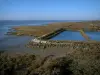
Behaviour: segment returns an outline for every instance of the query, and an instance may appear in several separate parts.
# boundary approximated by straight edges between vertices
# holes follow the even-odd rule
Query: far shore
[[[12,29],[16,30],[13,32],[12,31],[10,32],[9,30],[8,34],[10,34],[20,36],[25,36],[23,35],[32,36],[39,37],[46,34],[51,33],[51,32],[56,30],[60,28],[65,28],[67,30],[74,30],[72,31],[76,30],[75,31],[79,30],[83,29],[81,30],[90,31],[100,31],[100,21],[88,21],[84,22],[68,22],[56,23],[52,23],[47,25],[39,26],[21,26],[13,27]]]
[[[53,44],[58,47],[59,44],[55,44],[51,42],[60,43],[62,44],[61,48],[64,44],[64,48],[66,44],[70,44],[67,46],[71,48],[72,47],[73,47],[72,45],[76,44],[77,46],[77,42],[80,46],[81,48],[81,45],[83,49],[84,48],[86,47],[87,49],[92,47],[91,43],[92,44],[94,45],[92,46],[97,46],[97,48],[99,48],[98,45],[100,45],[100,42],[92,40],[84,33],[87,31],[91,31],[89,32],[93,31],[92,32],[94,31],[99,32],[100,30],[100,21],[88,21],[84,22],[68,22],[58,23],[54,23],[42,26],[20,26],[12,28],[16,31],[14,31],[8,32],[12,35],[23,36],[33,36],[37,39],[35,41],[35,38],[32,42],[31,39],[29,44],[28,45],[30,46],[27,46],[33,48],[36,47],[48,48],[46,47],[50,45],[51,46],[52,46],[51,44]],[[76,41],[65,40],[65,42],[63,39],[63,42],[56,40],[56,42],[51,40],[49,40],[51,38],[55,36],[64,31],[67,31],[65,30],[70,31],[68,30],[75,31],[79,31],[82,35],[87,41],[80,41],[76,40]],[[50,41],[50,44],[46,43],[49,41],[48,40]],[[89,46],[86,44],[90,43]],[[93,49],[95,49],[94,47]]]

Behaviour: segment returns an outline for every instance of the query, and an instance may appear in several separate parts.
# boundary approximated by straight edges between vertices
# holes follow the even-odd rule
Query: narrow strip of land
[[[51,38],[59,34],[64,31],[66,30],[64,28],[60,28],[47,34],[43,35],[40,37],[38,38],[42,39],[46,39],[46,40]]]
[[[83,30],[79,30],[81,34],[85,39],[89,41],[90,39],[91,38],[87,35],[85,33]]]

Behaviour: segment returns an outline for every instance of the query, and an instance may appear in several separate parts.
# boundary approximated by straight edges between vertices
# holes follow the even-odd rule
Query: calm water
[[[86,32],[86,33],[90,38],[92,40],[100,41],[100,32]]]
[[[20,37],[17,36],[5,35],[8,31],[10,29],[15,26],[25,26],[30,25],[28,26],[33,25],[45,25],[49,23],[58,22],[60,21],[50,21],[52,20],[48,21],[46,21],[42,20],[44,21],[38,20],[39,21],[35,20],[31,21],[33,20],[27,20],[25,21],[0,21],[0,50],[7,50],[8,51],[9,50],[14,51],[18,50],[16,51],[20,50],[19,51],[25,50],[29,50],[25,47],[25,43],[26,44],[34,37],[23,36],[25,37],[20,36]]]
[[[29,20],[23,21],[24,20],[20,21],[0,21],[0,39],[5,38],[3,37],[7,37],[3,34],[7,34],[5,33],[10,29],[12,28],[10,27],[19,26],[27,26],[30,25],[28,26],[37,25],[45,25],[49,23],[57,22],[59,21],[43,21],[45,20],[41,21],[42,20],[39,21],[35,20],[37,21],[33,20],[34,21]]]
[[[41,54],[41,51],[36,49],[34,49],[34,50],[30,48],[26,48],[25,45],[33,38],[35,37],[24,36],[20,36],[19,38],[19,36],[5,35],[8,31],[10,29],[15,26],[23,26],[27,25],[25,26],[30,25],[28,26],[32,25],[30,26],[35,25],[47,25],[48,23],[61,22],[65,22],[65,21],[51,20],[45,20],[47,21],[43,20],[28,20],[24,21],[0,21],[0,50],[3,50],[9,53],[16,53],[23,52],[21,53],[25,52],[28,53],[26,52],[31,53]]]
[[[82,35],[79,33],[81,32],[69,31],[65,31],[56,36],[51,39],[54,40],[85,40],[84,36],[83,38]]]
[[[28,20],[24,21],[0,21],[0,50],[4,50],[9,53],[17,53],[21,52],[24,53],[22,52],[31,53],[40,54],[38,55],[42,54],[44,55],[52,53],[51,54],[61,54],[61,53],[62,52],[62,55],[64,53],[66,52],[63,52],[62,51],[62,48],[60,52],[60,50],[58,51],[52,49],[51,51],[51,49],[47,51],[46,49],[43,54],[43,51],[35,49],[34,50],[30,48],[26,48],[25,45],[33,38],[35,37],[23,36],[18,37],[20,36],[5,35],[8,31],[10,29],[15,26],[23,26],[27,25],[25,26],[30,25],[28,26],[33,25],[47,25],[48,23],[61,22],[77,22],[75,21],[60,21],[56,20],[58,21],[50,20],[46,21],[44,20],[40,21],[42,20],[34,21],[36,20],[31,21],[33,20],[29,21],[31,20],[26,21]],[[53,38],[51,39],[56,40],[85,40],[80,34],[79,32],[74,32],[66,31]],[[88,34],[91,36],[93,36],[92,38],[98,39],[99,41],[100,35],[99,37],[99,33],[93,33],[95,34],[87,33]],[[57,51],[59,52],[60,53],[57,53]],[[64,51],[66,50],[63,50]]]

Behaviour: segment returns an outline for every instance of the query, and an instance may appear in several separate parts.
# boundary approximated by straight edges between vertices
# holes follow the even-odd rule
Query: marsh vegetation
[[[16,32],[12,32],[12,31],[8,33],[15,35],[22,36],[23,35],[34,36],[38,37],[37,36],[39,37],[46,34],[51,33],[51,32],[61,28],[64,28],[66,30],[71,30],[76,31],[81,29],[87,31],[85,30],[90,31],[100,31],[100,26],[99,25],[100,21],[89,21],[85,22],[70,22],[56,23],[46,25],[42,26],[21,26],[13,27],[12,29],[16,30],[14,31]]]
[[[72,52],[68,53],[66,53],[66,56],[60,57],[56,57],[53,55],[51,55],[44,57],[37,56],[32,54],[33,55],[27,54],[23,55],[9,56],[2,53],[0,53],[0,75],[100,75],[100,49],[98,49],[92,50],[94,49],[85,50],[79,49],[81,50],[73,50]]]
[[[60,46],[61,48],[66,50],[66,55],[64,56],[60,56],[56,57],[55,55],[50,55],[42,57],[39,56],[34,54],[27,54],[21,55],[23,54],[18,55],[10,56],[2,52],[0,52],[0,75],[100,75],[100,42],[94,41],[73,41],[69,40],[65,41],[65,40],[60,41],[54,40],[56,41],[50,40],[46,40],[50,43],[49,44],[45,43],[45,44],[29,42],[29,47],[31,46],[32,48],[36,47],[46,49],[44,48],[50,47],[51,50],[54,47],[58,47],[55,49],[59,49]],[[73,30],[76,31],[81,29],[83,30],[87,29],[90,31],[99,31],[100,26],[96,26],[96,25],[100,23],[100,21],[93,22],[92,21],[90,22],[86,22],[80,23],[82,22],[74,23],[58,23],[50,24],[47,26],[23,26],[15,27],[13,28],[17,31],[11,32],[8,33],[11,34],[21,36],[25,35],[37,37],[41,37],[41,36],[49,33],[63,27],[69,30]],[[64,48],[67,47],[69,48]],[[94,24],[95,26],[93,26]],[[91,24],[92,23],[92,26]],[[70,48],[72,49],[69,49]]]

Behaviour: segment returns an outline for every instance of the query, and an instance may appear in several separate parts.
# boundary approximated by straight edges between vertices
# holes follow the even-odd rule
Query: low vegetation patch
[[[93,50],[84,50],[80,49],[82,50],[73,50],[72,52],[66,53],[66,56],[60,57],[56,57],[52,55],[50,55],[45,57],[41,57],[33,55],[26,54],[24,55],[20,55],[13,57],[6,55],[2,53],[0,55],[0,75],[100,75],[100,51],[99,49],[95,50],[91,49]]]
[[[12,28],[13,29],[16,31],[12,32],[14,31],[7,32],[14,35],[23,36],[21,35],[35,36],[41,37],[41,36],[46,34],[51,33],[51,32],[61,28],[64,28],[66,30],[72,30],[76,31],[81,29],[85,31],[100,31],[100,26],[99,25],[100,21],[90,21],[86,22],[70,22],[56,23],[50,24],[43,26],[20,26]]]

